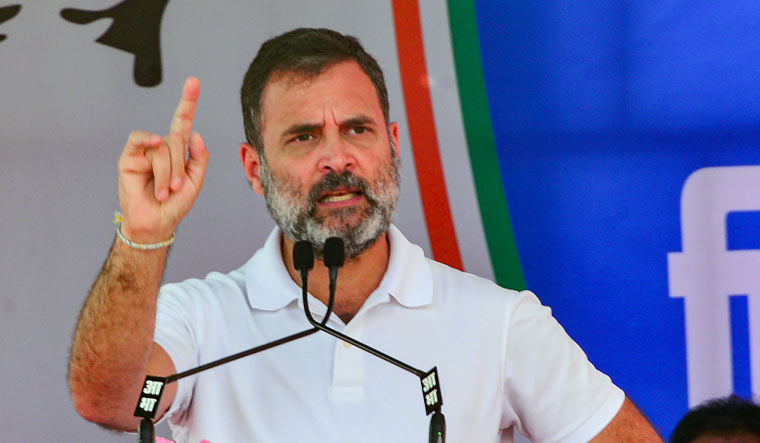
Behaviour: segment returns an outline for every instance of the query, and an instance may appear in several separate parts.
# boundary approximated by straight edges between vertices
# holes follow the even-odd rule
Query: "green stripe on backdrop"
[[[448,11],[460,103],[471,164],[482,222],[496,281],[499,285],[514,289],[525,289],[525,283],[513,233],[505,196],[494,139],[482,66],[474,3],[474,0],[448,0]]]

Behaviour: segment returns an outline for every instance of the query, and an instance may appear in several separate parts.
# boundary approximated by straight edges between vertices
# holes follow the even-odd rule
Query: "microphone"
[[[153,420],[165,386],[178,380],[207,370],[281,345],[307,336],[321,330],[335,337],[419,377],[422,383],[423,397],[427,415],[433,414],[430,425],[430,442],[440,443],[445,442],[445,419],[440,411],[442,403],[436,367],[428,372],[424,372],[324,325],[327,321],[331,312],[334,299],[338,268],[343,265],[345,259],[343,241],[338,238],[329,238],[325,245],[324,261],[329,273],[330,283],[330,297],[328,311],[323,323],[317,323],[312,317],[307,305],[307,283],[308,273],[314,266],[314,256],[312,244],[307,241],[300,241],[295,244],[293,250],[294,268],[299,271],[302,281],[302,294],[305,314],[312,328],[282,338],[199,366],[167,377],[160,377],[147,375],[133,416],[142,418],[138,428],[138,443],[154,443],[155,439]]]
[[[293,247],[293,260],[294,268],[300,272],[302,292],[304,310],[309,321],[315,328],[317,325],[311,315],[308,305],[307,295],[308,291],[308,274],[314,265],[314,257],[313,246],[309,241],[303,240],[298,240]]]
[[[176,373],[167,377],[159,377],[147,375],[134,413],[134,417],[142,417],[138,429],[138,443],[155,443],[155,433],[153,421],[155,417],[163,390],[166,385],[186,377],[281,345],[308,336],[320,330],[315,327],[255,347],[199,366],[180,373]],[[294,268],[299,269],[305,290],[308,273],[314,266],[314,258],[312,246],[309,242],[302,241],[294,244]]]
[[[325,243],[323,256],[325,265],[328,269],[329,283],[329,297],[326,315],[321,323],[325,326],[333,310],[335,295],[338,269],[343,266],[345,259],[344,243],[342,239],[337,237],[329,237]]]
[[[302,276],[308,273],[314,267],[314,257],[313,248],[310,242],[301,239],[300,241],[296,242],[293,249],[293,260],[295,269],[301,272]]]
[[[428,372],[424,372],[354,339],[326,326],[334,301],[338,268],[343,265],[345,259],[343,241],[336,237],[331,237],[325,242],[323,261],[329,272],[329,298],[327,314],[322,322],[318,323],[314,320],[308,307],[307,297],[308,293],[307,275],[309,270],[313,268],[313,252],[311,243],[304,241],[298,241],[293,248],[294,266],[301,274],[302,282],[301,286],[304,312],[308,321],[313,327],[386,361],[419,377],[421,382],[427,416],[432,413],[429,431],[429,443],[445,443],[445,418],[441,411],[442,401],[436,367]]]

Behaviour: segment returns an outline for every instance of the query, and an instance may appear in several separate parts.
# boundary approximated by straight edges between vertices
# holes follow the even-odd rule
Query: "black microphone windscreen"
[[[324,250],[324,264],[329,268],[339,268],[344,264],[345,256],[343,239],[336,237],[331,237],[326,240]]]
[[[308,241],[302,240],[295,243],[293,249],[293,256],[294,266],[296,270],[300,271],[304,270],[308,271],[312,269],[314,265],[314,258],[313,245]]]

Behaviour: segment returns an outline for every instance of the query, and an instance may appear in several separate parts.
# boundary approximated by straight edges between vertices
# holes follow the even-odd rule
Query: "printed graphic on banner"
[[[0,7],[0,24],[7,21],[11,19],[18,14],[21,9],[21,5],[13,5],[9,6]],[[7,34],[0,34],[0,42],[7,38]]]
[[[160,44],[161,22],[164,12],[169,0],[125,0],[108,9],[96,11],[68,8],[61,10],[61,16],[72,23],[85,24],[104,18],[112,18],[113,22],[106,32],[95,41],[99,43],[131,53],[135,56],[133,71],[135,82],[141,86],[149,87],[159,85],[162,79],[162,70]]]
[[[728,250],[727,221],[729,213],[760,210],[760,166],[739,166],[735,167],[713,167],[700,169],[691,174],[686,181],[681,196],[681,220],[682,252],[668,252],[668,276],[670,297],[684,297],[687,355],[687,372],[689,405],[694,406],[708,399],[724,396],[734,391],[729,296],[746,294],[749,329],[751,383],[754,396],[760,392],[760,274],[760,250]]]

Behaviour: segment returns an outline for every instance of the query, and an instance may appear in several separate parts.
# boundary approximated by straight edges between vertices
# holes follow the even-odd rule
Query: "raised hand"
[[[155,243],[168,239],[191,208],[202,187],[208,159],[208,152],[200,134],[191,132],[200,86],[198,78],[191,77],[186,80],[180,100],[173,117],[169,133],[163,138],[156,134],[143,131],[134,131],[130,134],[118,164],[119,182],[119,198],[122,215],[122,233],[130,240],[140,243]]]

